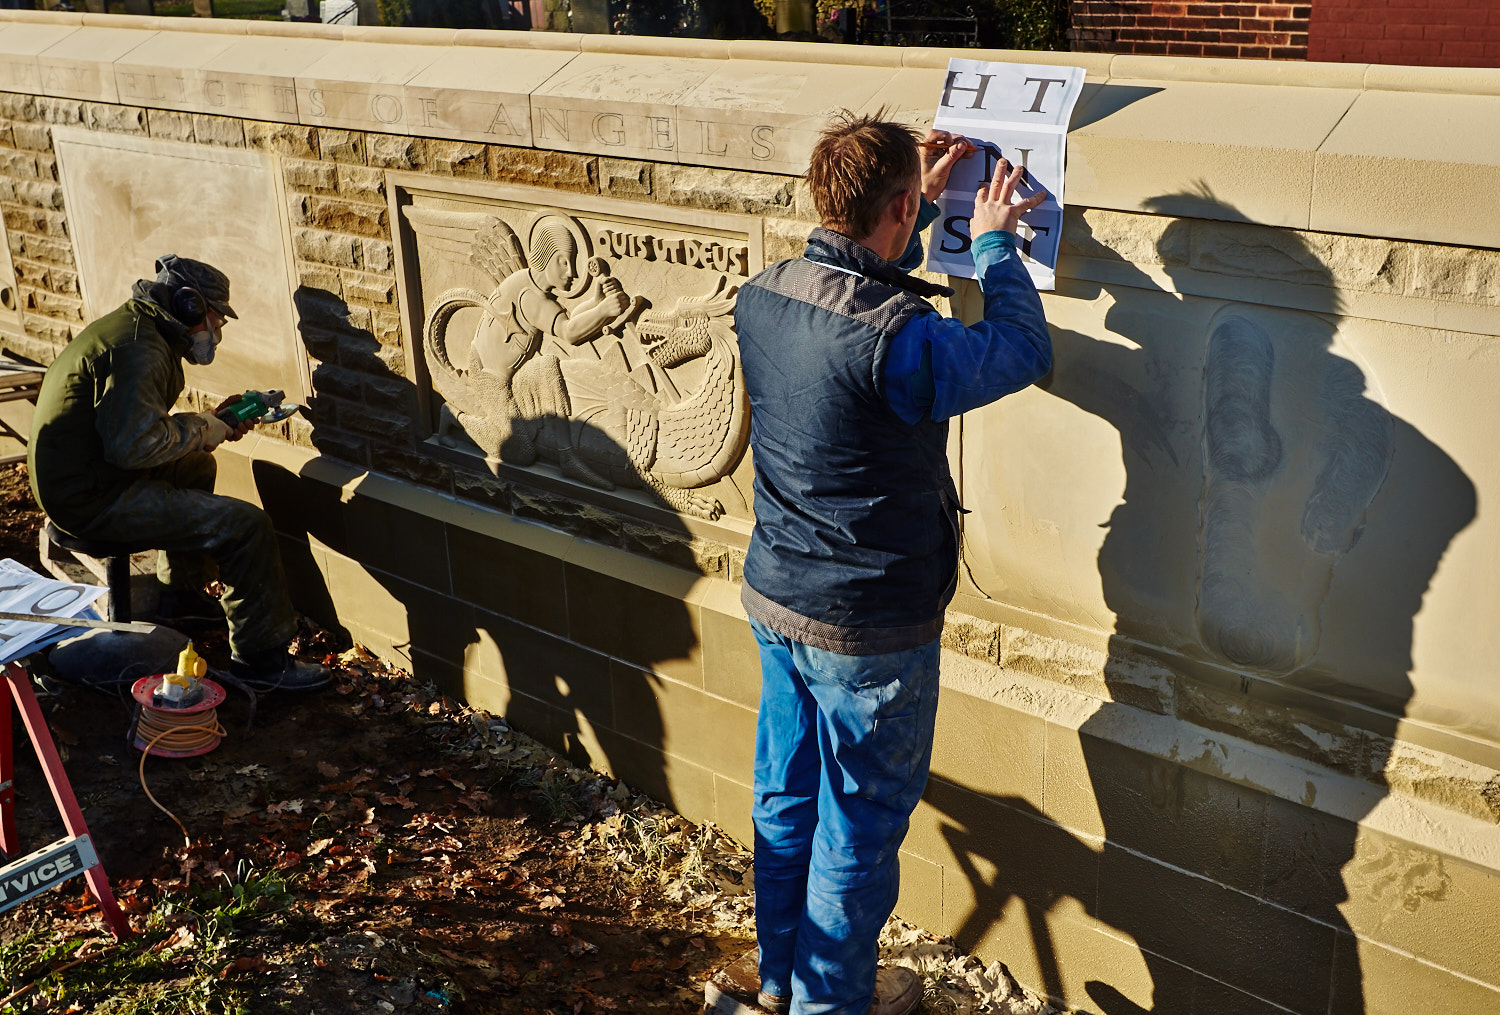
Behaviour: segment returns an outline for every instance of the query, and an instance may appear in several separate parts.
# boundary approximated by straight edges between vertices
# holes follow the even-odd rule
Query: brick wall
[[[1308,60],[1378,63],[1439,66],[1500,67],[1500,3],[1495,0],[1315,0],[1308,39]]]
[[[1315,5],[1283,3],[1200,3],[1151,0],[1072,0],[1070,38],[1072,51],[1263,59],[1303,59],[1307,57],[1309,16]],[[1353,6],[1365,0],[1339,0]]]

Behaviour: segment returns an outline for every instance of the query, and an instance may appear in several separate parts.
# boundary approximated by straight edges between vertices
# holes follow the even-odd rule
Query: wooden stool
[[[106,584],[109,590],[109,621],[131,622],[130,568],[132,555],[153,548],[148,545],[100,541],[75,537],[60,530],[48,519],[45,528],[45,538],[48,543],[79,554],[103,561],[105,566]]]

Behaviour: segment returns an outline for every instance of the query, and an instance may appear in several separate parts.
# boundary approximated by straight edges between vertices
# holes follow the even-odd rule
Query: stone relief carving
[[[596,227],[593,237],[580,218],[549,208],[522,227],[527,239],[497,214],[412,206],[404,214],[418,234],[445,235],[485,281],[484,287],[453,286],[427,299],[421,346],[433,388],[445,401],[438,414],[437,437],[445,446],[476,449],[487,457],[522,468],[546,461],[572,480],[600,490],[646,488],[680,512],[716,521],[726,510],[719,499],[699,489],[726,477],[742,456],[748,436],[748,405],[737,360],[732,311],[737,290],[723,273],[744,274],[748,269],[744,247]],[[712,273],[697,290],[628,292],[605,258],[592,255],[595,244],[602,254]]]
[[[1337,562],[1359,542],[1367,511],[1391,467],[1394,425],[1388,411],[1366,393],[1366,376],[1356,364],[1335,354],[1294,364],[1278,364],[1277,345],[1264,325],[1275,326],[1285,316],[1235,307],[1220,315],[1211,327],[1205,368],[1204,465],[1198,609],[1199,631],[1206,645],[1228,661],[1278,675],[1292,672],[1315,656],[1321,637],[1321,614]],[[1299,429],[1283,439],[1277,416]]]

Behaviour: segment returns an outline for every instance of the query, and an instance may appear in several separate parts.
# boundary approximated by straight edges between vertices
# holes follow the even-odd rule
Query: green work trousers
[[[151,469],[76,536],[83,538],[149,545],[160,550],[157,577],[168,586],[197,589],[217,575],[226,586],[220,598],[228,623],[233,654],[241,658],[281,646],[295,634],[296,626],[272,522],[262,509],[239,499],[213,494],[217,466],[211,453],[196,450],[173,462]]]

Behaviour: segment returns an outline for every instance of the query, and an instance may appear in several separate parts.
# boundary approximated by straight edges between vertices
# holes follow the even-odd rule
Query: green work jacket
[[[189,344],[187,329],[146,297],[154,286],[138,282],[132,299],[83,329],[48,368],[39,393],[27,453],[32,490],[46,514],[64,531],[85,536],[91,522],[149,470],[203,447],[208,424],[200,415],[169,411],[185,387],[183,359]]]

